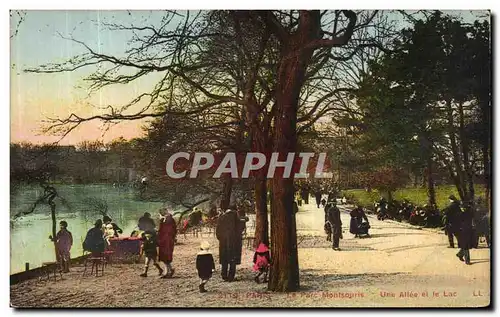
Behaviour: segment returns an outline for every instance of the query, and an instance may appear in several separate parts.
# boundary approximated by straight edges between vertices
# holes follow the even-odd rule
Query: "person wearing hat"
[[[58,255],[59,262],[61,269],[64,273],[69,273],[69,267],[71,259],[70,252],[73,242],[73,237],[71,232],[67,230],[68,224],[65,220],[60,221],[60,231],[58,231],[55,238],[49,235],[49,239],[56,242],[57,251]]]
[[[145,263],[144,270],[142,274],[139,275],[142,277],[147,277],[150,262],[153,262],[153,265],[157,268],[159,272],[159,276],[163,276],[163,270],[158,263],[157,260],[158,253],[157,252],[157,237],[155,231],[147,231],[142,234],[143,247],[143,251],[145,255]]]
[[[199,208],[195,207],[194,207],[192,211],[188,216],[188,223],[189,227],[191,227],[196,226],[200,224],[202,220],[202,212]]]
[[[82,245],[84,251],[88,251],[94,254],[99,254],[105,251],[105,244],[104,235],[102,229],[103,223],[101,219],[98,219],[95,223],[93,228],[88,231]]]
[[[141,231],[150,231],[155,230],[155,225],[154,221],[151,217],[151,215],[149,212],[145,212],[143,216],[138,220],[138,229]]]
[[[378,202],[379,210],[379,212],[378,219],[383,221],[384,220],[387,218],[388,206],[388,204],[385,198],[383,197],[382,196]]]
[[[449,248],[454,248],[454,235],[458,241],[459,240],[460,226],[460,216],[461,212],[460,203],[454,195],[450,195],[449,198],[450,204],[444,209],[443,214],[444,212],[443,222],[445,226],[445,231],[448,237],[449,243]]]
[[[339,244],[339,239],[341,238],[342,234],[342,224],[341,220],[340,211],[336,204],[335,200],[332,200],[327,206],[327,221],[331,224],[331,228],[333,236],[333,244],[332,248],[337,251],[340,251]]]
[[[253,259],[254,264],[253,269],[254,271],[258,272],[254,279],[256,283],[260,283],[260,276],[264,273],[264,282],[267,282],[267,277],[270,265],[271,265],[271,261],[269,249],[265,244],[261,242],[255,251]]]
[[[319,209],[320,207],[322,195],[322,193],[319,187],[318,187],[314,193],[315,198],[317,207]]]
[[[202,293],[206,292],[205,285],[212,276],[213,272],[215,271],[215,267],[214,260],[212,255],[209,251],[210,246],[207,241],[203,241],[200,246],[200,252],[198,252],[196,259],[196,268],[200,279],[199,290]]]
[[[241,264],[242,242],[242,233],[244,229],[243,224],[235,210],[229,209],[219,217],[217,221],[216,232],[216,237],[219,241],[219,259],[221,266],[221,276],[224,281],[233,281],[236,273],[236,265]]]
[[[468,265],[470,265],[470,254],[469,250],[473,247],[474,243],[473,224],[473,204],[469,202],[464,204],[464,209],[459,215],[459,219],[460,233],[458,236],[458,246],[460,249],[456,256],[463,262]]]
[[[159,261],[164,263],[166,267],[166,274],[161,276],[162,278],[171,277],[176,270],[172,268],[171,263],[173,259],[173,255],[176,233],[177,235],[177,229],[175,221],[172,216],[167,209],[162,209],[159,213],[160,217],[160,221],[158,235]]]
[[[490,247],[490,221],[488,215],[488,210],[486,206],[486,202],[484,201],[482,197],[479,197],[475,205],[474,220],[476,231],[475,238],[476,240],[474,244],[477,249],[481,235],[484,236],[487,246]]]

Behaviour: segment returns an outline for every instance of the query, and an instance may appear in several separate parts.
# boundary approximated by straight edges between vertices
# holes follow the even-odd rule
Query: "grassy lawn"
[[[426,204],[428,200],[427,195],[427,188],[402,188],[393,193],[393,198],[400,201],[406,198],[413,203],[418,205],[422,205]],[[372,192],[367,192],[363,189],[353,189],[351,190],[345,190],[341,192],[348,198],[351,198],[356,204],[360,204],[367,207],[372,207],[374,201],[379,201],[381,194],[376,190],[372,190]],[[448,205],[448,198],[450,194],[454,194],[459,199],[459,195],[454,185],[443,185],[436,187],[436,197],[438,208],[441,209]],[[483,185],[475,185],[475,192],[476,196],[484,196],[484,189]]]

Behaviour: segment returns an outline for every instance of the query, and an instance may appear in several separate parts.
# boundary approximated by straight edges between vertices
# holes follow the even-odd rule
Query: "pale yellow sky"
[[[46,117],[64,118],[73,113],[86,117],[104,112],[92,106],[88,103],[101,107],[110,105],[119,107],[128,102],[143,92],[150,91],[159,78],[159,74],[155,74],[129,85],[121,86],[103,90],[88,100],[84,78],[97,69],[90,67],[69,73],[53,74],[33,74],[23,72],[24,69],[48,63],[61,62],[85,51],[82,47],[70,41],[61,38],[58,33],[67,37],[71,36],[84,42],[97,51],[111,55],[121,55],[127,48],[130,33],[103,30],[98,22],[128,23],[156,25],[165,14],[159,11],[27,11],[24,21],[18,26],[19,16],[14,14],[11,20],[11,29],[17,29],[17,33],[11,40],[11,103],[10,108],[11,142],[29,141],[35,143],[53,142],[61,138],[56,136],[42,135],[41,128]],[[102,123],[95,121],[81,126],[68,135],[60,144],[74,144],[84,140],[100,139],[106,142],[119,137],[130,138],[141,135],[141,127],[146,121],[123,122],[112,128],[103,136]],[[469,20],[473,20],[481,12],[457,11],[458,14]],[[139,105],[134,109],[130,109],[131,113],[143,106]]]
[[[134,11],[130,16],[128,11],[28,11],[24,20],[20,25],[17,33],[11,40],[11,101],[10,110],[11,142],[29,141],[35,143],[54,142],[61,137],[41,134],[45,118],[64,118],[73,113],[85,117],[103,113],[102,107],[110,105],[119,107],[128,102],[144,91],[151,90],[159,75],[153,75],[128,85],[103,89],[89,99],[86,91],[87,83],[83,79],[94,71],[94,66],[73,72],[54,74],[42,74],[24,73],[24,69],[48,63],[61,62],[85,51],[82,47],[60,37],[57,32],[81,40],[97,51],[109,54],[124,54],[130,34],[122,32],[110,32],[97,27],[96,21],[108,21],[128,23],[148,20],[152,23],[162,16],[161,12]],[[74,144],[84,140],[100,139],[106,142],[119,137],[129,139],[140,135],[144,121],[123,122],[113,127],[103,136],[102,123],[97,121],[83,124],[65,137],[61,144]],[[19,17],[15,14],[11,20],[11,28],[16,27]],[[137,105],[134,109],[130,109],[131,113],[144,105]]]

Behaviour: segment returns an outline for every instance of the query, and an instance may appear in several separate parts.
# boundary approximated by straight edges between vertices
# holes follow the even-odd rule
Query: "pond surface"
[[[91,228],[96,220],[103,217],[99,212],[103,205],[108,207],[107,213],[123,230],[124,236],[129,236],[137,224],[138,218],[149,211],[157,224],[158,210],[164,203],[141,201],[137,199],[136,190],[128,187],[114,187],[110,185],[55,185],[56,191],[66,201],[56,198],[56,212],[57,230],[59,230],[59,221],[64,220],[68,221],[68,230],[72,233],[74,241],[70,256],[75,257],[82,255],[82,243],[87,231]],[[33,268],[41,266],[41,262],[55,261],[55,255],[53,244],[48,238],[51,233],[52,225],[49,205],[39,205],[33,213],[11,221],[10,232],[10,274],[16,273],[24,270],[26,261]],[[10,194],[10,212],[11,216],[21,212],[29,211],[37,199],[44,193],[40,187],[30,186],[23,186]]]

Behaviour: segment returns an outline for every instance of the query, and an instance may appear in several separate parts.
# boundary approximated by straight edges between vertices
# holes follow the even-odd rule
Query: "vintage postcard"
[[[85,10],[10,10],[10,303],[13,308],[178,307],[254,307],[277,308],[302,307],[489,307],[491,302],[491,192],[492,119],[491,14],[489,10],[330,10]]]

